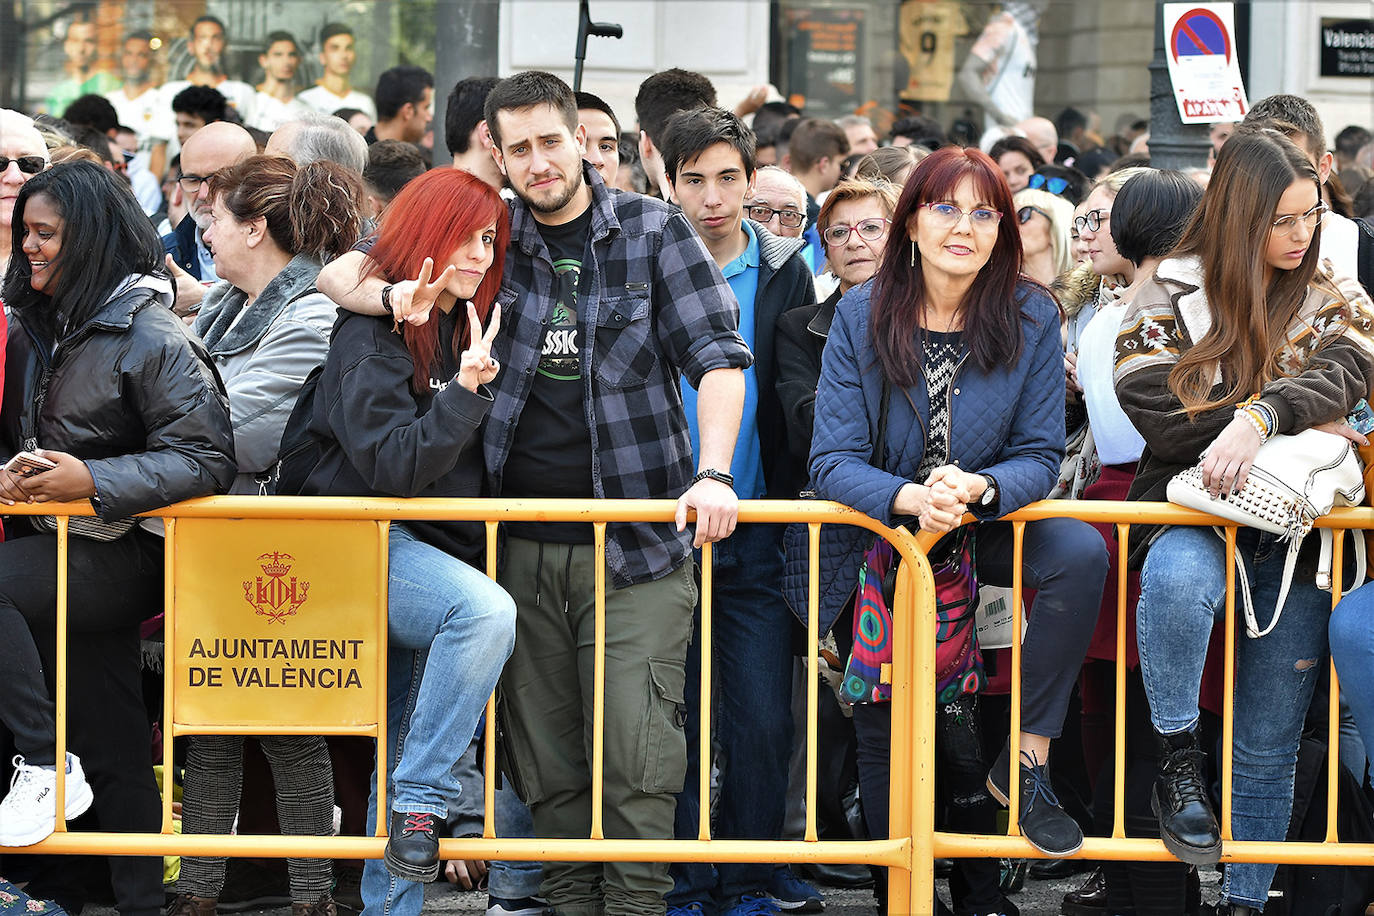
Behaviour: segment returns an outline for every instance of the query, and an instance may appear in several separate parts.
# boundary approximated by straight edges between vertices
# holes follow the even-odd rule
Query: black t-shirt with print
[[[585,335],[578,304],[585,301],[590,279],[581,269],[591,223],[591,207],[578,217],[558,226],[539,225],[539,230],[549,250],[558,286],[557,300],[544,331],[544,345],[529,395],[515,429],[511,448],[503,469],[502,496],[511,497],[591,498],[593,494],[591,467],[591,436],[584,409],[582,345]],[[509,522],[507,532],[516,537],[564,543],[591,543],[593,538],[591,526],[534,522]]]

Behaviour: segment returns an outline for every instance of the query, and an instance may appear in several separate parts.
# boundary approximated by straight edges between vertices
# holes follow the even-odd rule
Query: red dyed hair
[[[481,322],[485,325],[501,282],[505,253],[510,237],[508,208],[493,188],[467,171],[449,168],[430,170],[407,183],[384,211],[370,256],[373,261],[372,274],[384,277],[389,283],[418,277],[426,256],[434,262],[434,277],[442,272],[451,254],[472,234],[494,224],[496,238],[493,261],[471,299]],[[416,394],[428,391],[430,370],[438,355],[438,321],[430,321],[418,326],[402,323],[401,332],[414,364],[413,388]],[[455,353],[462,353],[468,342],[466,309],[459,314],[452,343]]]
[[[1017,360],[1023,343],[1017,287],[1022,263],[1022,249],[1011,192],[1000,170],[990,157],[975,148],[948,147],[939,149],[919,162],[908,178],[891,221],[893,226],[880,268],[875,276],[871,302],[871,340],[885,375],[895,386],[912,387],[920,376],[921,355],[918,331],[922,325],[925,289],[922,258],[917,257],[912,267],[908,246],[915,246],[910,233],[922,204],[951,200],[960,181],[971,177],[978,199],[1002,213],[991,256],[978,274],[960,306],[963,316],[963,337],[973,358],[984,371]]]

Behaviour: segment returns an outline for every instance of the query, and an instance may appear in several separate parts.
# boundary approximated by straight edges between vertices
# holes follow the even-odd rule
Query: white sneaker
[[[53,799],[56,787],[56,768],[26,765],[23,756],[13,757],[15,769],[9,792],[0,804],[0,846],[27,846],[40,842],[53,833],[56,827],[55,805]],[[93,795],[77,757],[68,752],[65,803],[65,818],[70,821],[85,812],[93,802]]]

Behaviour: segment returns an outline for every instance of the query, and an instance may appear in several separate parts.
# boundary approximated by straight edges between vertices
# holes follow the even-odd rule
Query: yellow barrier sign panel
[[[245,729],[318,725],[361,727],[376,724],[385,685],[380,681],[378,652],[385,623],[385,525],[375,521],[329,521],[230,519],[179,519],[173,533],[174,618],[168,663],[173,666],[173,720],[184,733],[208,725]]]

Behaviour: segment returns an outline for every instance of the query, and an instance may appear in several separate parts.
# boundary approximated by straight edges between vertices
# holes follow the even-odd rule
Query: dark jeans
[[[782,526],[746,523],[737,527],[731,537],[714,545],[713,661],[713,744],[719,756],[719,797],[712,836],[721,839],[781,839],[793,729],[790,709],[795,619],[782,596]],[[693,863],[673,865],[674,888],[668,899],[671,906],[699,902],[708,914],[731,903],[742,894],[767,891],[773,864]],[[688,656],[686,691],[688,770],[683,791],[678,795],[674,829],[678,839],[693,839],[698,835],[699,800],[700,612],[694,620],[694,637]]]
[[[1100,535],[1089,524],[1075,519],[1054,518],[1026,523],[1023,545],[1023,587],[1037,591],[1026,625],[1021,657],[1021,730],[1039,736],[1059,738],[1072,693],[1095,628],[1108,565],[1107,552]],[[1013,574],[1013,535],[1011,523],[995,522],[978,524],[975,547],[979,582],[1010,588]]]
[[[955,833],[991,834],[996,832],[996,804],[985,788],[988,767],[982,756],[977,719],[975,697],[966,696],[936,709],[936,753],[937,807],[943,814],[936,821]],[[891,704],[856,704],[852,718],[858,739],[858,766],[861,794],[869,838],[880,839],[889,837]],[[991,858],[956,858],[950,880],[951,899],[957,912],[1007,912],[1010,905],[999,889],[999,862]],[[881,910],[886,908],[886,869],[875,869],[876,890]]]
[[[142,697],[138,623],[162,606],[162,538],[137,530],[108,544],[71,537],[68,572],[68,748],[80,758],[94,793],[93,811],[104,831],[157,832],[160,824],[160,800],[151,765],[151,735]],[[13,732],[17,751],[31,764],[53,764],[56,755],[52,681],[55,672],[56,536],[42,534],[0,542],[0,655],[7,664],[6,677],[0,679],[0,721]],[[158,913],[162,904],[161,857],[110,857],[110,866],[117,904],[122,916]]]

